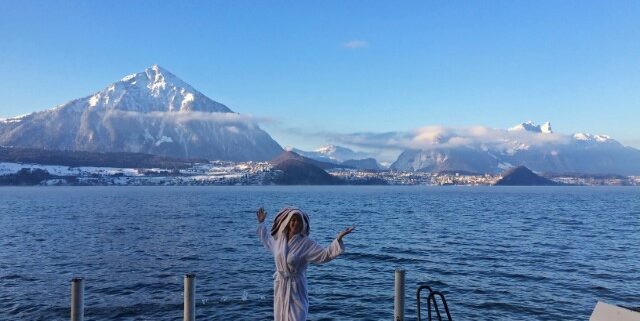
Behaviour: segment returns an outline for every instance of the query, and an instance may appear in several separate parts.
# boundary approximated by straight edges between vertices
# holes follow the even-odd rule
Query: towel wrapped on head
[[[289,222],[294,215],[299,215],[301,219],[302,225],[302,229],[300,233],[304,236],[308,236],[310,232],[309,216],[304,212],[298,208],[290,207],[284,207],[276,216],[273,223],[271,230],[271,234],[276,240],[280,234],[286,234]]]

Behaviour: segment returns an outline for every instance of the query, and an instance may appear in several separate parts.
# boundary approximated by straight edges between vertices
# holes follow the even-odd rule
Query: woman
[[[264,209],[260,208],[257,212],[257,218],[259,222],[257,232],[263,245],[273,254],[277,270],[274,274],[274,321],[305,321],[308,313],[308,299],[306,273],[308,263],[314,263],[319,264],[327,262],[339,256],[345,249],[341,238],[355,230],[355,225],[340,232],[336,239],[326,248],[322,247],[308,237],[310,228],[308,215],[297,208],[285,208],[278,213],[274,220],[270,234],[264,224],[266,216]]]

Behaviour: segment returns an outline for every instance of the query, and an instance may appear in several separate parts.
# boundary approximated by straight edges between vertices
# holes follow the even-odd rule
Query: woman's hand
[[[257,212],[257,218],[259,222],[260,223],[264,222],[264,221],[266,217],[266,213],[264,209],[265,208],[260,207]]]
[[[337,239],[339,241],[341,241],[343,237],[349,234],[354,230],[355,230],[355,225],[348,227],[344,230],[339,233]]]

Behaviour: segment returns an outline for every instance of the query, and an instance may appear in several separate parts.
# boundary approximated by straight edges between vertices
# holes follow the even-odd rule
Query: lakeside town
[[[140,168],[90,167],[78,167],[0,162],[0,185],[44,185],[48,186],[65,185],[91,186],[96,185],[132,185],[136,186],[149,185],[153,186],[174,185],[276,185],[283,171],[270,162],[245,162],[211,161],[207,163],[197,163],[190,167],[181,169]],[[343,168],[336,168],[326,170],[332,176],[338,178],[342,185],[420,185],[443,186],[449,185],[482,186],[494,185],[501,178],[503,174],[475,174],[452,172],[431,173],[427,172],[408,172],[388,170],[367,170]],[[598,175],[565,175],[555,174],[542,176],[563,185],[594,186],[640,186],[640,176]]]

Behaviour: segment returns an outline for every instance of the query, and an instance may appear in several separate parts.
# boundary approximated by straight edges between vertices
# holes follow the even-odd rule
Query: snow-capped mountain
[[[533,122],[532,121],[529,121],[522,123],[508,129],[510,131],[525,131],[537,133],[553,133],[550,122],[545,122],[545,123],[541,125],[537,125]]]
[[[226,106],[210,99],[177,77],[161,67],[155,65],[141,72],[127,76],[98,92],[86,97],[77,99],[51,109],[0,121],[0,145],[58,150],[79,150],[105,152],[138,152],[188,158],[202,158],[239,161],[271,159],[283,151],[280,145],[248,118],[233,112]]]
[[[305,157],[324,162],[328,162],[358,169],[377,170],[385,168],[378,163],[376,159],[369,154],[362,152],[357,152],[345,147],[333,145],[326,145],[312,151],[305,151],[294,148],[291,149],[294,152]]]
[[[577,141],[579,141],[587,143],[615,143],[617,142],[607,135],[594,135],[586,133],[577,133],[573,135],[573,139]]]
[[[333,145],[326,145],[314,150],[314,152],[339,162],[343,162],[349,160],[358,160],[367,158],[371,158],[371,155],[361,152],[357,152],[345,147]]]
[[[441,148],[426,150],[407,150],[402,152],[390,168],[394,170],[407,171],[439,172],[452,171],[458,171],[472,173],[498,173],[502,170],[500,169],[510,167],[505,164],[500,164],[499,160],[488,152],[481,149],[465,146],[453,148]]]
[[[358,160],[367,158],[371,158],[371,155],[361,152],[357,152],[345,147],[332,145],[326,145],[312,151],[305,151],[293,148],[293,151],[297,153],[306,157],[314,159],[323,161],[327,161],[337,163],[341,163],[348,160]]]
[[[571,135],[564,135],[553,133],[549,122],[539,126],[529,121],[505,130],[492,131],[491,142],[487,143],[479,139],[460,139],[456,137],[459,141],[471,141],[465,144],[451,144],[452,138],[442,144],[435,144],[426,149],[417,149],[405,150],[391,166],[391,169],[406,171],[426,171],[430,172],[451,171],[462,171],[480,173],[499,173],[506,168],[523,165],[537,172],[576,173],[640,175],[640,150],[624,146],[608,136],[579,133]]]

